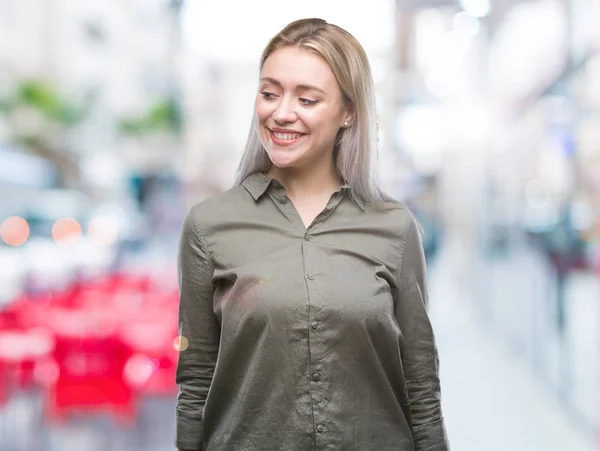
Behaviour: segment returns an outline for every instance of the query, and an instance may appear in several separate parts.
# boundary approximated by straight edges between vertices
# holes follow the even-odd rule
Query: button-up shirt
[[[426,272],[419,228],[410,211],[396,203],[382,210],[353,201],[347,185],[333,193],[324,209],[307,228],[279,181],[255,172],[240,185],[191,207],[182,224],[178,262],[180,293],[179,329],[181,342],[176,380],[179,390],[176,412],[176,446],[185,449],[212,451],[445,451],[449,449],[440,402],[439,359],[427,308]]]

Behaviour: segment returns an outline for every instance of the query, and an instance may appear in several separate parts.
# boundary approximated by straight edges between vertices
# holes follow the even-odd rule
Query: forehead
[[[315,53],[308,50],[295,47],[284,47],[272,52],[265,61],[261,73],[261,77],[267,77],[275,79],[285,86],[292,86],[306,84],[315,85],[325,90],[335,89],[338,87],[336,78],[328,63],[320,56]]]

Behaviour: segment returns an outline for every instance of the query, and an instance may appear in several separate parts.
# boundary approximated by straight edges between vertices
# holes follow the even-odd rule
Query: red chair
[[[47,388],[45,401],[46,415],[49,421],[63,421],[70,414],[75,412],[91,414],[102,412],[108,412],[121,423],[130,424],[134,421],[135,413],[133,392],[123,379],[123,370],[131,352],[130,348],[114,334],[115,324],[110,324],[105,317],[97,316],[97,312],[55,309],[49,318],[50,325],[57,332],[57,337],[54,357],[58,370],[56,381]]]
[[[11,385],[20,389],[28,389],[33,388],[38,385],[39,380],[36,373],[38,363],[49,357],[53,353],[55,341],[54,338],[47,330],[40,328],[28,328],[24,329],[8,329],[0,330],[0,360],[5,368],[6,377]]]
[[[8,371],[6,367],[5,363],[0,361],[0,409],[5,404],[9,397],[9,383],[7,375]]]
[[[2,374],[3,384],[11,389],[26,389],[33,388],[37,383],[36,374],[37,364],[51,355],[54,349],[54,336],[45,328],[41,326],[42,308],[36,304],[25,301],[20,301],[12,304],[6,309],[0,313],[0,366],[2,366]]]

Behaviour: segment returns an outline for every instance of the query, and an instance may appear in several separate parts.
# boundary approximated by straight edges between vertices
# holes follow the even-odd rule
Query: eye
[[[271,100],[275,98],[276,96],[275,94],[264,90],[260,92],[263,97],[268,100]]]
[[[299,99],[302,104],[310,106],[315,105],[319,102],[317,100],[313,100],[304,98],[301,98]]]

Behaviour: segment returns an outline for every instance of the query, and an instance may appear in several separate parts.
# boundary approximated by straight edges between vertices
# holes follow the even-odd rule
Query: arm
[[[401,251],[401,262],[397,276],[398,289],[395,308],[395,314],[402,333],[402,358],[406,381],[406,389],[412,420],[412,430],[416,451],[448,451],[449,447],[441,407],[441,394],[438,368],[439,362],[434,335],[427,311],[428,303],[425,258],[417,222],[412,215],[405,229]]]
[[[179,315],[179,335],[185,338],[179,354],[176,376],[176,380],[179,390],[176,409],[176,434],[175,445],[181,450],[204,450],[202,433],[203,413],[206,399],[213,377],[218,351],[220,328],[213,311],[213,293],[212,280],[213,268],[205,239],[198,230],[190,211],[183,222],[180,238],[178,256],[178,270],[180,294]]]

